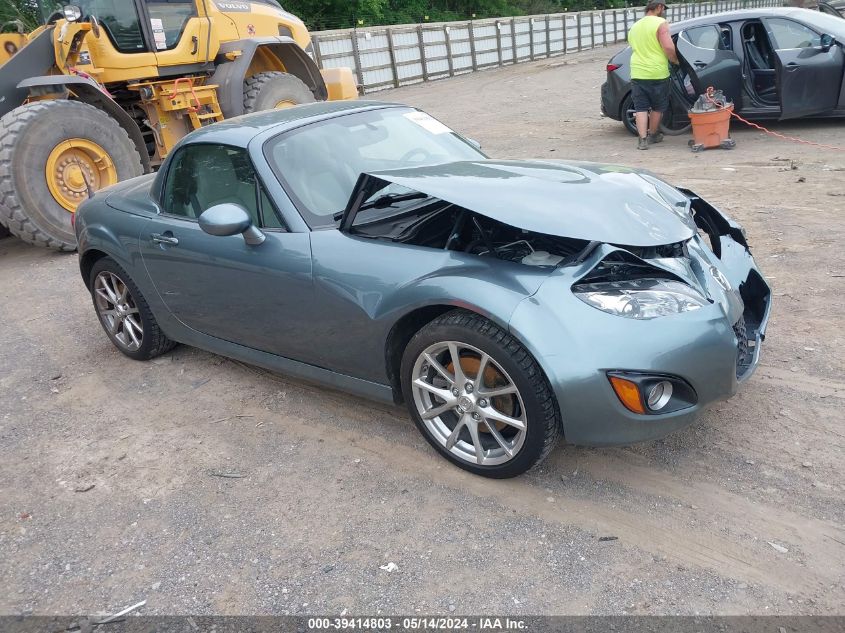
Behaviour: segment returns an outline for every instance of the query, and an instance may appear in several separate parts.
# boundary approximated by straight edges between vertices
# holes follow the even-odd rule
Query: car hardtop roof
[[[330,101],[305,104],[283,109],[262,111],[234,117],[193,132],[183,141],[183,145],[201,143],[216,143],[246,148],[250,141],[258,135],[273,129],[279,133],[314,122],[360,111],[388,108],[410,107],[402,104],[374,101],[357,101]]]
[[[772,7],[768,8],[744,9],[722,12],[688,19],[677,22],[670,23],[670,32],[674,34],[684,29],[699,25],[704,25],[711,24],[715,22],[728,22],[752,18],[769,17],[783,17],[787,16],[798,17],[804,12],[809,10],[795,7]]]

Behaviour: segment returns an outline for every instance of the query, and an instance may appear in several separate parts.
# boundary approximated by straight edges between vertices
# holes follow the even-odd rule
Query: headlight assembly
[[[572,289],[576,297],[593,307],[613,315],[636,319],[649,319],[692,311],[707,305],[709,301],[691,287],[677,281],[653,278],[577,285]]]

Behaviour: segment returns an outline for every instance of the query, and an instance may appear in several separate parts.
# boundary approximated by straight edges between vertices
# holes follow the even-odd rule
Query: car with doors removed
[[[828,14],[799,8],[761,8],[720,13],[669,24],[681,64],[672,70],[672,86],[669,111],[664,116],[664,131],[682,133],[689,129],[688,110],[698,96],[711,86],[722,91],[734,104],[735,111],[747,119],[793,119],[803,117],[845,117],[845,92],[842,88],[845,75],[845,21]],[[627,47],[612,57],[607,64],[607,79],[601,89],[601,110],[604,115],[623,122],[628,130],[636,135],[630,77],[631,48]]]
[[[140,361],[164,353],[179,342],[377,400],[406,404],[421,433],[440,453],[462,468],[489,477],[516,476],[544,459],[561,433],[578,445],[617,445],[658,438],[687,425],[711,403],[730,397],[752,373],[758,361],[770,309],[770,290],[752,257],[742,228],[691,191],[676,189],[646,171],[592,163],[488,159],[475,144],[423,112],[409,107],[372,102],[335,102],[247,115],[188,134],[168,157],[157,175],[141,176],[96,193],[75,215],[81,272],[104,330],[122,353]]]

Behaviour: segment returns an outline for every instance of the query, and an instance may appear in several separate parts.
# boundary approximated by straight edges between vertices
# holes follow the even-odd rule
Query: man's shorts
[[[656,80],[632,79],[632,94],[633,104],[635,112],[644,112],[651,110],[662,113],[667,111],[669,106],[670,78]]]

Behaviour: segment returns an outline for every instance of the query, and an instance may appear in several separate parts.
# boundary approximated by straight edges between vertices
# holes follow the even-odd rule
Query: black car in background
[[[670,111],[664,117],[665,131],[679,133],[689,127],[686,111],[697,96],[711,86],[724,92],[735,104],[735,111],[750,119],[786,119],[804,117],[845,117],[845,48],[845,21],[823,12],[797,8],[769,8],[725,12],[670,24],[670,31],[676,44],[681,65],[672,69],[673,86]],[[631,97],[630,66],[631,50],[630,46],[611,58],[607,65],[607,80],[601,88],[601,106],[603,115],[623,122],[632,133],[636,134]]]

